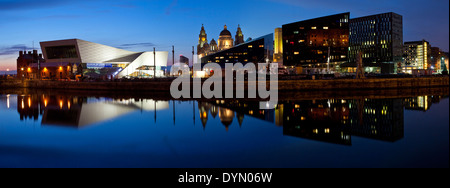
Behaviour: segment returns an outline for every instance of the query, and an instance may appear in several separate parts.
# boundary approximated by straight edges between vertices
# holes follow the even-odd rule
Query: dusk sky
[[[449,0],[312,0],[228,0],[224,1],[206,0],[0,0],[0,71],[16,69],[16,60],[20,50],[32,50],[33,45],[40,52],[39,42],[45,41],[76,38],[102,44],[134,51],[152,51],[154,46],[158,51],[169,51],[169,65],[172,64],[171,57],[171,45],[175,46],[176,62],[180,53],[191,59],[192,46],[197,46],[201,25],[204,24],[209,40],[213,38],[217,41],[220,32],[225,24],[234,37],[238,25],[240,23],[245,39],[250,37],[254,38],[274,32],[274,29],[288,23],[345,12],[349,12],[352,18],[387,12],[394,12],[403,15],[404,41],[415,41],[425,39],[433,46],[438,47],[445,51],[449,52]]]

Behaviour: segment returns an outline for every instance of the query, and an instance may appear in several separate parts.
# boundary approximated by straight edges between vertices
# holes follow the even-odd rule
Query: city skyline
[[[174,44],[177,63],[179,55],[183,55],[191,59],[192,46],[196,46],[198,42],[198,34],[203,23],[209,39],[217,39],[225,23],[233,34],[240,24],[246,40],[249,37],[256,38],[274,32],[274,29],[288,23],[345,12],[350,12],[350,18],[358,17],[387,12],[394,12],[403,16],[404,42],[411,41],[425,40],[429,41],[431,46],[440,48],[445,51],[449,51],[448,29],[449,25],[448,8],[449,2],[439,0],[427,1],[425,5],[423,1],[377,1],[376,5],[368,1],[357,1],[351,0],[339,1],[323,0],[315,2],[284,0],[279,1],[269,0],[259,1],[253,0],[239,1],[228,1],[229,5],[224,5],[220,2],[200,1],[185,1],[181,0],[165,1],[160,0],[146,1],[141,0],[127,1],[120,0],[112,2],[103,0],[93,1],[58,1],[52,0],[38,1],[22,0],[18,1],[0,1],[0,34],[2,43],[0,45],[0,71],[16,69],[16,60],[20,50],[32,50],[34,40],[34,48],[40,52],[39,42],[45,41],[76,38],[133,51],[149,51],[154,47],[160,51],[166,51],[170,52],[168,65],[172,65],[171,50]]]

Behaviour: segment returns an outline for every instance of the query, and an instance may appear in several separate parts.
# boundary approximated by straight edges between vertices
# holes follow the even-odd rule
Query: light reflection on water
[[[421,96],[402,98],[373,99],[360,97],[348,99],[291,100],[280,101],[274,110],[260,110],[258,101],[231,100],[191,101],[157,100],[142,98],[118,98],[42,94],[7,94],[0,97],[0,167],[448,167],[448,98],[444,96]]]

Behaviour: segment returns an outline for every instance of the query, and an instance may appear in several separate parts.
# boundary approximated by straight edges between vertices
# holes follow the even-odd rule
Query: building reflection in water
[[[428,111],[431,107],[433,103],[439,103],[442,97],[440,96],[416,96],[418,97],[408,98],[404,99],[405,109],[410,110],[424,111]]]
[[[284,104],[283,127],[283,134],[288,135],[340,144],[351,145],[351,135],[393,142],[403,138],[403,129],[404,123],[403,116],[404,112],[401,99],[355,99],[349,100],[333,99],[327,100],[306,101],[298,102],[292,102]]]
[[[236,100],[228,101],[222,100],[218,100],[210,103],[206,102],[198,102],[198,107],[201,121],[204,128],[205,128],[208,120],[209,112],[212,116],[214,120],[218,114],[219,118],[223,126],[225,126],[225,130],[228,131],[235,117],[240,127],[243,125],[245,115],[247,115],[263,120],[270,122],[274,122],[274,118],[275,110],[262,110],[254,107],[259,107],[259,102],[257,101],[244,102],[240,102]]]
[[[220,121],[227,132],[235,121],[241,126],[245,126],[245,117],[248,116],[274,124],[278,126],[282,126],[284,135],[338,144],[351,145],[352,136],[356,136],[392,142],[398,141],[404,137],[404,109],[426,111],[430,109],[432,103],[437,103],[444,97],[438,96],[418,96],[418,97],[399,99],[335,99],[292,101],[280,101],[276,108],[271,110],[259,110],[259,101],[220,100],[209,102],[198,102],[198,110],[203,128],[207,128],[208,120]],[[156,111],[169,108],[169,103],[165,101],[158,101],[142,99],[119,99],[97,98],[56,95],[17,95],[8,95],[0,97],[2,106],[11,107],[16,107],[21,120],[31,119],[37,122],[42,115],[42,125],[62,125],[76,127],[82,127],[102,122],[137,111],[155,111],[155,122],[156,120]],[[10,101],[16,99],[17,105]]]
[[[27,119],[38,120],[39,116],[42,116],[42,125],[50,125],[65,126],[78,127],[78,128],[91,125],[109,120],[137,111],[156,111],[169,108],[169,103],[166,101],[159,101],[140,99],[122,99],[116,100],[105,98],[92,98],[72,96],[56,95],[21,95],[17,97],[17,109],[20,115],[21,120]]]
[[[306,101],[280,101],[276,108],[272,110],[258,110],[258,102],[220,101],[215,101],[210,103],[204,102],[199,102],[198,106],[203,126],[207,126],[209,113],[214,114],[218,111],[220,120],[227,130],[235,117],[241,126],[244,120],[245,115],[273,123],[278,126],[283,126],[283,134],[285,135],[332,143],[347,145],[351,145],[352,136],[356,136],[384,141],[393,142],[400,140],[404,137],[404,108],[408,109],[412,108],[408,101],[416,101],[418,107],[424,105],[419,109],[429,109],[432,102],[439,102],[442,97],[436,96],[420,96],[415,98],[399,99],[348,99],[350,100],[340,99],[312,100]]]

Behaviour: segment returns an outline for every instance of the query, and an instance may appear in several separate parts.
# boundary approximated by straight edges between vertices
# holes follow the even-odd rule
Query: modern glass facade
[[[404,47],[404,53],[402,71],[406,73],[411,73],[412,68],[413,69],[430,69],[431,67],[431,47],[428,41],[422,40],[424,41],[405,42]]]
[[[327,68],[328,58],[330,58],[331,68],[340,66],[338,65],[347,61],[347,56],[349,37],[349,24],[348,24],[350,13],[344,13],[303,21],[287,24],[282,26],[283,46],[283,64],[287,66],[293,66],[311,68]]]
[[[40,65],[40,69],[35,65],[36,70],[32,70],[41,75],[50,79],[64,79],[69,77],[82,76],[95,79],[100,78],[108,78],[137,77],[141,78],[160,77],[164,75],[163,67],[167,67],[168,52],[161,51],[151,52],[134,52],[78,39],[61,40],[40,42],[41,48],[46,61]],[[70,69],[66,69],[65,66],[70,66]]]
[[[224,67],[226,63],[241,63],[245,64],[250,62],[255,63],[262,63],[266,62],[266,58],[272,61],[273,47],[273,34],[269,34],[258,38],[238,45],[226,50],[221,51],[201,58],[201,64],[212,63],[217,63]]]
[[[75,45],[67,45],[65,46],[57,46],[45,47],[45,49],[47,56],[48,59],[59,59],[74,58],[78,58],[77,51]]]
[[[350,20],[350,31],[348,60],[350,67],[356,67],[356,61],[358,53],[362,51],[362,58],[365,67],[378,67],[378,69],[373,69],[383,73],[395,73],[399,63],[402,63],[403,39],[403,27],[402,16],[395,13],[390,12],[388,13],[378,14],[364,17],[356,18]]]

